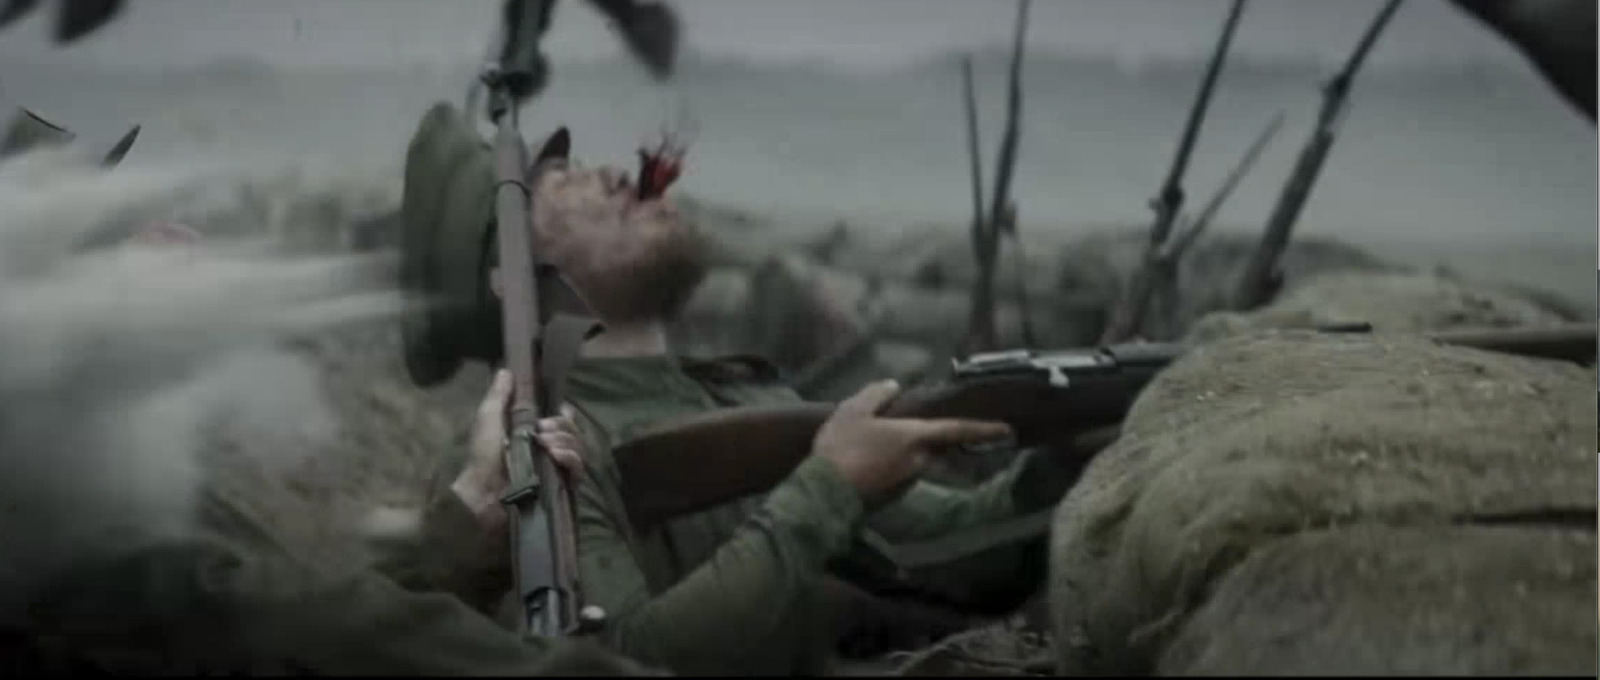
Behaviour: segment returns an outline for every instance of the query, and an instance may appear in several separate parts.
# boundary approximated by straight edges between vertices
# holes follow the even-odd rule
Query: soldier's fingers
[[[558,432],[540,434],[539,438],[542,444],[547,448],[562,448],[566,449],[577,450],[581,448],[578,439],[570,434]]]
[[[871,416],[876,414],[900,392],[900,387],[897,381],[891,379],[877,382],[868,385],[849,398],[840,403],[837,408],[839,412],[857,416]]]
[[[551,448],[547,450],[555,464],[570,475],[580,477],[583,473],[583,461],[581,456],[577,451],[567,448]]]
[[[563,415],[542,419],[538,423],[538,427],[541,432],[558,432],[576,436],[579,432],[575,422],[568,416]]]
[[[927,420],[907,419],[896,424],[911,438],[914,443],[920,446],[951,446],[987,443],[1003,440],[1011,436],[1011,429],[1006,423],[963,419],[931,419]]]

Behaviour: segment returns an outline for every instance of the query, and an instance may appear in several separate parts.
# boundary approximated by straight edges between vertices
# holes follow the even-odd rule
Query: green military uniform
[[[661,356],[581,360],[568,375],[567,400],[577,409],[586,452],[586,471],[575,492],[580,581],[586,603],[601,606],[609,617],[601,640],[614,651],[646,664],[685,674],[775,674],[826,672],[835,646],[833,585],[827,566],[857,550],[859,529],[868,528],[892,543],[923,540],[1004,520],[1045,507],[1065,488],[1060,484],[1018,484],[1025,473],[1044,472],[1030,453],[975,490],[956,490],[919,482],[898,500],[867,515],[858,494],[825,459],[808,459],[772,492],[673,520],[644,532],[635,532],[626,518],[620,477],[609,448],[650,423],[721,407],[793,402],[799,399],[764,361],[746,358],[702,360]],[[425,540],[403,561],[419,565],[396,577],[414,589],[448,588],[485,611],[508,586],[503,540],[470,545],[461,538],[482,534],[454,497],[438,495],[425,512]],[[1033,580],[1042,561],[1039,545],[1000,546],[954,565],[965,584],[987,579],[1014,587],[1017,579]]]
[[[857,492],[824,459],[810,458],[769,493],[668,522],[646,532],[635,532],[626,520],[618,472],[609,447],[627,439],[643,425],[720,407],[793,402],[799,399],[766,363],[752,359],[698,360],[655,356],[582,360],[568,375],[568,399],[577,409],[587,451],[587,473],[575,489],[581,584],[588,602],[603,607],[610,618],[603,638],[612,648],[634,659],[682,673],[744,672],[754,674],[817,672],[826,669],[834,639],[826,624],[829,607],[823,594],[827,563],[852,551],[859,528],[868,527],[891,542],[915,541],[1003,520],[1034,509],[1035,503],[1015,500],[1014,483],[1030,459],[1026,456],[979,488],[961,491],[918,482],[901,499],[867,516]],[[1003,549],[980,556],[988,564],[976,572],[998,579],[1015,578],[1016,549]],[[753,455],[761,443],[751,442]]]

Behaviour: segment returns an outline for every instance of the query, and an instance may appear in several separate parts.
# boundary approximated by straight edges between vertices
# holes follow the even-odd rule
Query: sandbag
[[[1098,457],[1058,508],[1052,535],[1050,593],[1055,642],[1064,673],[1192,674],[1596,673],[1596,395],[1593,372],[1573,365],[1439,345],[1410,335],[1355,336],[1278,331],[1247,334],[1200,347],[1161,374],[1132,406],[1122,438]]]

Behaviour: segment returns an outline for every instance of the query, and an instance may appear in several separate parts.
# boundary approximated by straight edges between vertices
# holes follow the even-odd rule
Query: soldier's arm
[[[376,568],[407,590],[444,592],[455,596],[480,612],[489,613],[510,587],[508,537],[502,532],[487,530],[445,481],[448,477],[443,475],[433,484],[422,513],[420,532],[406,540],[388,545]]]
[[[826,460],[810,459],[770,493],[765,502],[707,561],[665,591],[653,594],[629,546],[626,521],[620,512],[618,487],[609,465],[593,465],[577,487],[577,524],[582,585],[587,601],[605,608],[609,618],[603,638],[611,648],[627,656],[682,673],[710,673],[728,669],[730,658],[747,657],[773,645],[769,642],[806,634],[818,603],[818,587],[827,561],[847,549],[863,510],[859,496]],[[610,460],[601,443],[585,435],[590,462]]]
[[[1067,468],[1059,468],[1045,451],[1022,452],[1010,466],[973,489],[957,489],[919,481],[899,500],[878,510],[865,523],[892,544],[936,539],[949,534],[982,527],[1044,510],[1058,501],[1075,475]],[[1042,585],[1046,545],[1043,537],[999,545],[939,564],[926,566],[915,572],[919,582],[952,598],[986,610],[1003,611],[1017,605]]]
[[[1008,467],[974,488],[958,489],[923,481],[917,482],[900,498],[876,511],[867,519],[866,524],[891,542],[917,541],[1010,518],[1030,508],[1019,507],[1012,490],[1029,464],[1029,454],[1019,455]]]

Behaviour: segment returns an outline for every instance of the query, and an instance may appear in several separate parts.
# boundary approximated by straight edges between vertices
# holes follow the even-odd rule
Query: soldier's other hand
[[[513,394],[513,381],[510,372],[504,369],[497,371],[485,396],[478,406],[471,437],[470,455],[465,468],[452,485],[452,490],[490,531],[503,527],[508,518],[500,501],[509,488],[509,474],[506,467],[505,452],[507,444],[507,413]],[[583,464],[582,447],[572,408],[564,405],[561,415],[541,420],[537,425],[540,442],[558,467],[575,476],[582,474]]]
[[[840,404],[819,431],[813,443],[812,454],[830,461],[868,504],[883,502],[923,470],[931,453],[941,447],[986,443],[1003,440],[1010,436],[1010,428],[1003,423],[963,419],[881,418],[878,414],[901,390],[893,380],[871,384]]]
[[[583,445],[575,419],[575,413],[571,405],[563,404],[560,415],[540,420],[538,424],[539,438],[542,445],[552,458],[555,464],[570,475],[575,477],[583,475]]]

